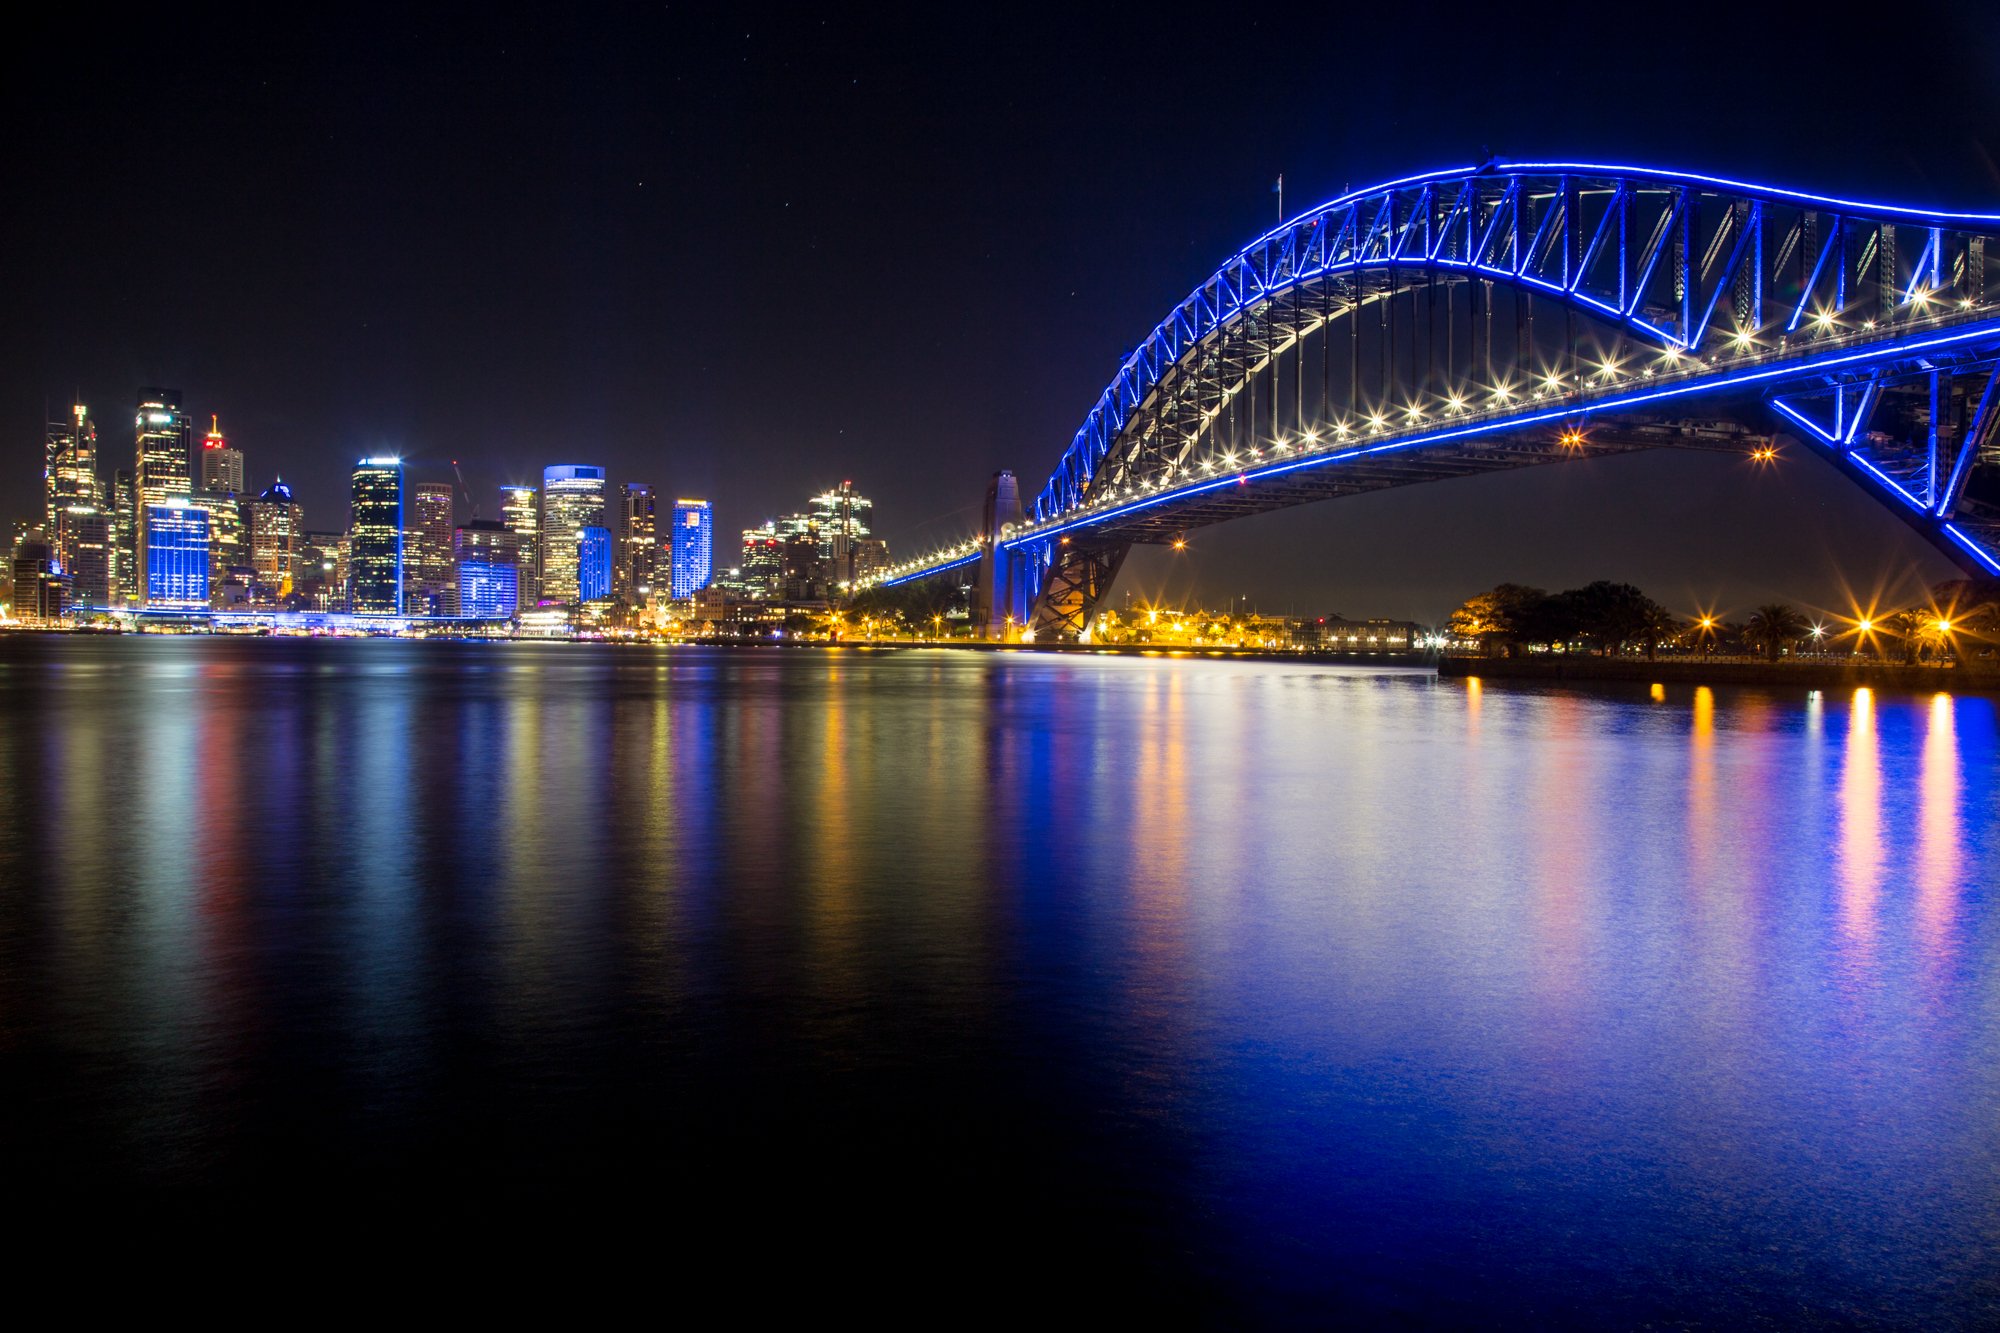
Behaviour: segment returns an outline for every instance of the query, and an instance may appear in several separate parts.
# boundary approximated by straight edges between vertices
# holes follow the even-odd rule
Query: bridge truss
[[[1686,174],[1574,164],[1512,164],[1420,176],[1346,195],[1299,216],[1253,242],[1188,295],[1123,362],[1023,519],[980,541],[890,570],[885,582],[932,576],[979,558],[1020,562],[1021,622],[1064,638],[1083,633],[1132,543],[1177,541],[1186,531],[1230,518],[1344,494],[1649,447],[1755,450],[1780,430],[1824,452],[1971,572],[2000,575],[2000,284],[1987,273],[1988,242],[2000,242],[2000,218],[1849,202]]]

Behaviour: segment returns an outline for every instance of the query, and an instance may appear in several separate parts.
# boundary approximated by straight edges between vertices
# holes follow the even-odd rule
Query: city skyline
[[[613,503],[606,468],[582,464],[548,464],[538,486],[502,486],[495,519],[486,519],[457,459],[449,481],[421,479],[400,455],[367,455],[352,465],[345,526],[312,525],[295,490],[280,477],[252,492],[253,468],[213,413],[197,447],[180,390],[150,386],[137,391],[132,467],[115,469],[108,485],[96,474],[101,438],[88,404],[74,404],[65,420],[47,422],[42,443],[42,512],[16,519],[10,557],[18,619],[37,626],[140,614],[184,620],[192,614],[324,617],[328,614],[409,622],[512,620],[519,632],[548,635],[558,624],[528,611],[567,608],[566,627],[589,633],[609,614],[627,629],[634,614],[648,624],[699,596],[711,623],[821,609],[856,581],[887,566],[887,545],[869,534],[873,503],[848,481],[810,497],[804,509],[744,530],[744,544],[722,553],[751,567],[715,563],[713,502],[684,496],[673,503],[662,534],[654,485],[627,480]],[[759,535],[783,531],[787,557],[766,563]]]
[[[106,606],[143,600],[148,510],[169,500],[191,499],[199,509],[204,495],[227,496],[244,506],[281,498],[290,513],[305,507],[275,464],[264,487],[252,460],[258,451],[221,430],[221,409],[209,410],[210,428],[197,434],[198,413],[186,410],[181,390],[147,386],[136,391],[134,493],[138,518],[128,542],[130,567],[116,587],[107,582],[105,598],[73,599],[79,605]],[[542,465],[537,485],[502,480],[492,487],[497,512],[507,514],[511,494],[535,498],[524,514],[536,533],[522,558],[522,592],[540,595],[549,535],[541,522],[542,503],[552,474],[561,471],[567,484],[579,469],[594,486],[589,511],[613,525],[568,522],[568,530],[595,525],[612,534],[608,593],[635,594],[640,557],[632,549],[656,523],[652,506],[661,488],[653,481],[621,480],[614,507],[609,472],[599,465]],[[115,477],[122,475],[114,447],[106,464],[97,409],[82,400],[71,404],[65,420],[49,419],[40,430],[41,475],[35,479],[43,501],[40,513],[11,516],[10,543],[23,533],[60,524],[59,501],[80,500],[101,507],[107,522],[116,524]],[[419,491],[450,507],[450,528],[478,520],[486,503],[465,484],[465,466],[480,470],[480,461],[383,451],[363,456],[361,463],[392,463],[401,469],[411,514]],[[780,503],[762,514],[767,530],[784,517],[798,524],[852,482],[843,482],[828,490],[814,491],[804,510],[790,512]],[[715,564],[712,553],[713,499],[682,501],[705,507],[704,539],[709,545],[701,587],[728,566]],[[244,563],[252,564],[248,521],[232,516],[228,550],[244,545]],[[554,578],[566,586],[578,558],[563,540]],[[814,533],[823,558],[834,559],[836,544],[845,559],[846,539]],[[287,574],[277,553],[267,551],[259,567],[274,575]],[[671,561],[671,532],[655,543],[663,568]],[[439,577],[436,569],[417,577],[431,586],[434,609]],[[868,535],[865,517],[873,505],[864,499],[859,535]],[[288,516],[284,521],[302,537],[308,529]],[[74,539],[57,533],[55,546],[74,546]],[[420,479],[411,473],[417,466],[436,476]],[[732,543],[724,551],[732,560],[739,552]]]

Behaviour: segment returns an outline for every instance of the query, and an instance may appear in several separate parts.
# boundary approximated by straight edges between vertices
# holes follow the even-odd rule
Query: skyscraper
[[[757,599],[775,597],[781,592],[784,579],[783,543],[773,523],[767,522],[759,528],[743,530],[739,579],[740,589],[744,594]]]
[[[572,602],[580,599],[578,545],[583,527],[605,525],[605,469],[596,466],[560,465],[545,468],[542,498],[540,594],[543,601]]]
[[[691,597],[709,583],[712,573],[712,511],[708,500],[683,498],[675,501],[671,537],[671,596],[677,600]]]
[[[774,530],[780,545],[782,570],[782,596],[788,600],[816,600],[824,596],[833,562],[826,552],[830,547],[826,524],[815,512],[786,514],[775,521]]]
[[[114,553],[111,542],[113,527],[96,472],[97,437],[84,405],[75,405],[68,421],[49,423],[46,436],[44,533],[54,562],[70,580],[70,601],[101,607],[110,603]]]
[[[150,386],[139,391],[135,421],[134,512],[135,590],[143,601],[151,584],[151,566],[147,554],[150,516],[170,500],[187,498],[192,492],[190,466],[191,425],[180,405],[180,391]]]
[[[212,416],[212,429],[204,436],[200,456],[200,483],[202,491],[233,496],[242,494],[245,487],[244,455],[241,450],[230,447],[219,429],[219,417]]]
[[[31,534],[16,544],[12,559],[13,617],[29,625],[52,626],[60,624],[67,603],[68,579],[60,570],[53,545]]]
[[[293,590],[314,610],[337,611],[346,609],[344,550],[348,542],[344,534],[330,531],[305,530],[296,543],[292,571]]]
[[[112,488],[113,549],[112,598],[114,604],[136,604],[140,599],[142,574],[137,561],[137,536],[138,524],[135,477],[131,469],[117,468],[114,473]]]
[[[636,598],[654,582],[657,553],[656,506],[655,494],[649,483],[626,484],[621,499],[619,546],[614,573],[614,591],[623,597]]]
[[[405,557],[407,569],[406,582],[407,610],[415,614],[438,615],[457,615],[454,549],[454,485],[442,482],[419,482],[412,487],[412,511]]]
[[[519,606],[523,608],[532,607],[539,595],[539,521],[536,488],[508,485],[502,488],[501,522],[516,535]]]
[[[348,610],[359,615],[395,615],[403,610],[403,466],[399,457],[380,457],[361,459],[353,472],[348,578]]]
[[[585,526],[579,533],[578,563],[580,600],[587,602],[602,600],[613,594],[613,542],[609,530],[601,526]]]
[[[454,542],[459,615],[487,619],[511,618],[519,610],[520,542],[517,533],[503,522],[475,520],[456,529]]]
[[[279,478],[245,506],[249,515],[250,562],[260,584],[272,597],[281,599],[294,591],[297,575],[295,564],[304,534],[302,508],[294,501],[291,489]]]
[[[148,508],[145,521],[147,559],[144,603],[150,608],[198,609],[210,606],[210,552],[209,513],[184,498],[175,497]]]
[[[74,505],[99,505],[102,499],[96,469],[97,442],[95,424],[88,419],[86,406],[76,405],[69,421],[49,423],[47,428],[45,466],[45,528],[53,535],[57,526],[57,516]],[[58,559],[65,553],[57,551]]]
[[[223,603],[223,585],[235,575],[242,590],[246,590],[250,580],[248,539],[240,503],[235,495],[204,490],[193,497],[189,504],[207,513],[210,551],[211,604],[220,607]]]
[[[78,605],[100,607],[111,606],[114,593],[112,581],[115,558],[115,533],[111,516],[97,504],[75,503],[58,516],[58,547],[62,554],[63,572],[69,576],[71,601]]]
[[[829,576],[833,583],[852,583],[857,576],[854,557],[854,542],[871,536],[872,501],[855,492],[851,481],[844,481],[838,486],[812,498],[810,512],[816,523],[822,559],[828,562]]]

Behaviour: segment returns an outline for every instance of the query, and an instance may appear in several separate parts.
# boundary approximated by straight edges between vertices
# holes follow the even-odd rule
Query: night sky
[[[253,490],[282,472],[317,529],[345,526],[348,468],[360,453],[403,452],[416,479],[447,479],[457,457],[490,518],[496,486],[571,461],[717,502],[718,559],[738,528],[799,506],[812,490],[849,477],[877,502],[877,529],[902,554],[969,531],[989,473],[1008,465],[1037,490],[1126,350],[1219,262],[1276,219],[1271,180],[1284,172],[1288,212],[1380,179],[1500,156],[1642,162],[1913,204],[2000,211],[2000,34],[1985,6],[1898,5],[1835,23],[1832,12],[1605,5],[1449,12],[1393,6],[1394,23],[1331,6],[1117,10],[1032,24],[1000,9],[735,14],[689,7],[428,20],[397,10],[327,19],[15,21],[6,68],[5,316],[0,332],[0,514],[34,511],[41,421],[80,391],[98,421],[108,469],[128,457],[134,389],[162,382],[246,451]],[[1771,593],[1836,607],[1843,593],[1953,576],[1950,565],[1824,465],[1799,456],[1767,474],[1725,457],[1646,454],[1340,501],[1200,532],[1185,556],[1150,552],[1127,568],[1134,595],[1251,596],[1270,609],[1437,618],[1464,596],[1505,578],[1563,587],[1596,577],[1631,578],[1676,607],[1740,611]]]

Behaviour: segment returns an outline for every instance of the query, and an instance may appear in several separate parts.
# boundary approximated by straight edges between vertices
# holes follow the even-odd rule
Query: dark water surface
[[[561,1227],[604,1206],[710,1230],[784,1270],[789,1252],[936,1254],[1016,1295],[1061,1277],[1231,1323],[1369,1317],[1423,1322],[1987,1324],[2000,1321],[2000,781],[1994,701],[1982,698],[1524,689],[1307,665],[982,655],[18,636],[0,641],[0,1182],[13,1202],[135,1197],[167,1210],[199,1204],[268,1227],[490,1207],[496,1228]]]

